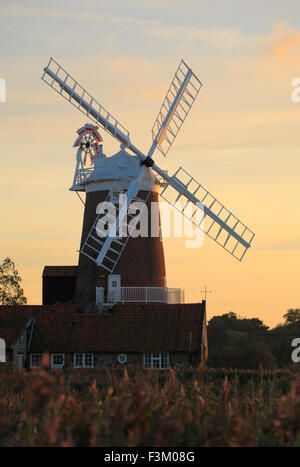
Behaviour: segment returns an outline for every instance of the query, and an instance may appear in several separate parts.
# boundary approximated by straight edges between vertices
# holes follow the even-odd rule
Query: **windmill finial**
[[[206,301],[207,297],[207,294],[212,292],[212,290],[208,290],[206,286],[206,283],[204,289],[205,290],[199,290],[201,291],[199,292],[204,294],[204,298]]]

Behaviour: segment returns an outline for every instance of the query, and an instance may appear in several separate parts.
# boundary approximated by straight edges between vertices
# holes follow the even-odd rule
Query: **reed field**
[[[0,369],[0,446],[45,446],[160,447],[196,447],[227,446],[231,447],[268,446],[300,446],[300,372],[297,365],[291,368],[272,370],[242,370],[210,369],[202,365],[195,367],[178,367],[164,371],[146,370],[134,367],[101,368],[57,371],[50,371],[46,357],[41,368],[30,371],[21,370],[10,364],[1,364]]]

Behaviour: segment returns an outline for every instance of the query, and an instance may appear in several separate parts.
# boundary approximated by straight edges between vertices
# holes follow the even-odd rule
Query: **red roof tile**
[[[35,305],[37,306],[27,305],[4,305],[0,307],[0,338],[4,339],[8,348],[15,343],[19,336],[23,333],[30,318],[38,318],[44,312],[47,316],[51,313],[66,313],[66,312],[74,314],[77,310],[74,305],[63,305],[43,306]]]
[[[203,320],[205,319],[205,302],[197,304],[181,304],[176,305],[162,304],[117,304],[112,313],[84,315],[74,312],[77,307],[62,305],[58,306],[22,307],[17,310],[4,310],[10,307],[0,307],[0,337],[1,333],[2,323],[6,323],[7,315],[11,314],[10,319],[18,323],[18,327],[26,324],[26,319],[35,318],[35,324],[30,352],[121,352],[144,352],[148,351],[193,352],[200,349],[201,344]]]

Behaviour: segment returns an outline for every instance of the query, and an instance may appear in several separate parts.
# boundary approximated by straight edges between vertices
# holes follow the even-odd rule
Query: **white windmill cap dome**
[[[120,150],[115,154],[109,157],[102,152],[102,148],[100,145],[99,152],[94,157],[94,169],[86,181],[86,192],[111,189],[112,183],[114,180],[114,186],[117,186],[121,188],[127,188],[129,184],[138,174],[141,165],[141,161],[139,157],[129,154],[125,149],[125,144],[121,144]],[[147,168],[142,179],[142,185],[141,189],[152,190],[155,185],[161,185],[159,180],[151,169]]]

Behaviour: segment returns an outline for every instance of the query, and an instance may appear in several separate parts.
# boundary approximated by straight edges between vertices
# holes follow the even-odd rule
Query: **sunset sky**
[[[0,0],[0,44],[1,56],[0,77],[6,81],[7,103],[0,103],[1,165],[0,177],[1,203],[0,260],[8,256],[14,260],[23,280],[25,294],[31,304],[41,304],[41,278],[44,265],[65,265],[77,263],[82,221],[83,207],[75,193],[68,191],[73,179],[76,152],[72,146],[78,129],[87,122],[86,118],[41,81],[42,70],[51,55],[114,115],[129,130],[133,144],[146,152],[151,144],[151,129],[162,101],[182,57],[204,84],[198,98],[166,159],[157,152],[154,157],[156,162],[171,173],[181,165],[256,234],[252,247],[240,263],[207,237],[200,249],[186,249],[184,239],[165,239],[165,246],[168,286],[184,288],[187,302],[201,301],[204,284],[210,291],[207,306],[208,318],[232,311],[247,317],[258,317],[271,327],[280,322],[287,309],[300,306],[300,135],[300,104],[292,101],[292,80],[300,76],[300,3],[294,0],[237,1],[207,0],[126,0],[94,0],[10,1]],[[110,155],[119,149],[118,143],[100,128],[105,154]]]

